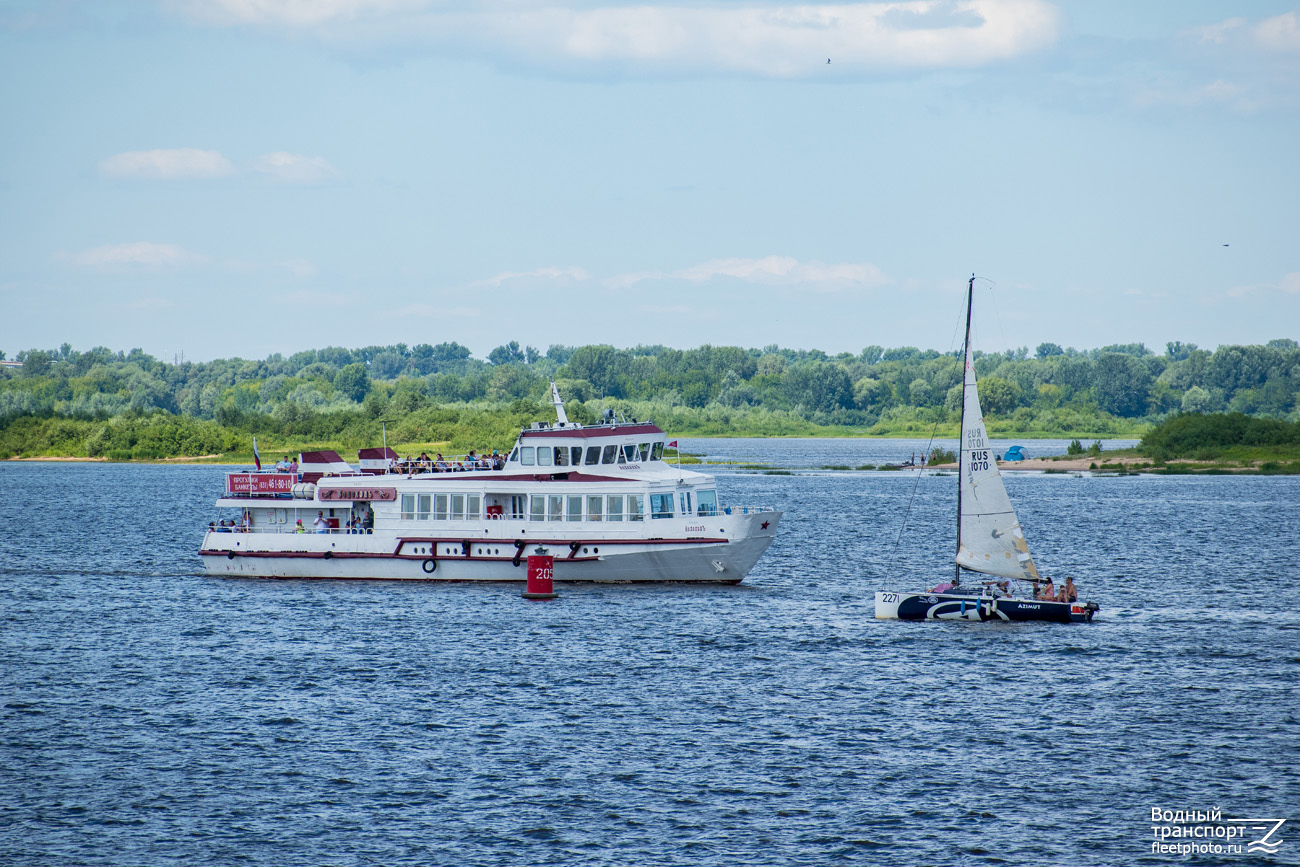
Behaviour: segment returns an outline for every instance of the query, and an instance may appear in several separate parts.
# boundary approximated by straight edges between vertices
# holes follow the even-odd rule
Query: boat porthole
[[[583,547],[583,549],[582,549],[584,554],[588,553],[588,549],[587,547]]]
[[[599,554],[599,549],[600,548],[597,547],[593,548],[593,553]]]

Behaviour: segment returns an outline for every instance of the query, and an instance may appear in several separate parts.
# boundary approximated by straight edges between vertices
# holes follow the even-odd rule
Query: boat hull
[[[729,538],[631,539],[478,539],[419,537],[372,534],[246,534],[208,533],[200,553],[207,574],[229,577],[447,582],[526,582],[527,556],[544,550],[554,557],[554,582],[735,584],[741,582],[772,542],[781,515],[776,511],[731,519]]]
[[[1020,622],[1091,622],[1094,614],[1100,608],[1094,603],[1073,603],[945,593],[909,593],[878,591],[875,595],[875,610],[877,619],[894,619],[907,621],[946,620]]]

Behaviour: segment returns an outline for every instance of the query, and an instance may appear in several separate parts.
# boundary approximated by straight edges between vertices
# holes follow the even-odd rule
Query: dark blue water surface
[[[740,587],[563,587],[555,603],[525,603],[517,586],[250,581],[203,577],[196,553],[224,467],[0,463],[0,862],[7,865],[798,864],[1166,864],[1189,859],[1151,853],[1151,809],[1221,809],[1225,817],[1290,817],[1278,856],[1200,856],[1192,864],[1300,863],[1300,589],[1300,478],[1010,476],[1007,483],[1042,569],[1071,576],[1103,609],[1093,625],[904,624],[873,619],[873,590],[920,588],[948,574],[954,542],[954,476],[877,473],[720,474],[723,499],[785,509],[781,535]],[[743,441],[742,457],[793,466],[856,465],[907,445],[818,440],[817,460],[790,455],[800,442]],[[727,457],[719,442],[682,445]]]

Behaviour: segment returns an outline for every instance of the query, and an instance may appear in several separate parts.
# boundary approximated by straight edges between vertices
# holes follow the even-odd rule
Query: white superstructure
[[[782,514],[770,508],[721,505],[713,477],[664,462],[665,433],[653,423],[620,420],[609,411],[599,424],[569,423],[556,396],[558,421],[524,429],[507,458],[468,457],[398,465],[391,450],[363,450],[358,470],[331,452],[305,453],[296,472],[230,473],[218,508],[236,510],[235,527],[209,529],[199,553],[209,574],[256,577],[468,581],[525,581],[526,557],[543,549],[555,557],[555,581],[737,583],[745,577],[773,539]]]

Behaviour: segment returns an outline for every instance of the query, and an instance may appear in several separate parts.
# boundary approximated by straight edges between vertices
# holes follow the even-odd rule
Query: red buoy
[[[553,590],[553,557],[547,553],[532,554],[527,557],[527,583],[523,598],[533,600],[547,600],[557,598],[557,594]]]

